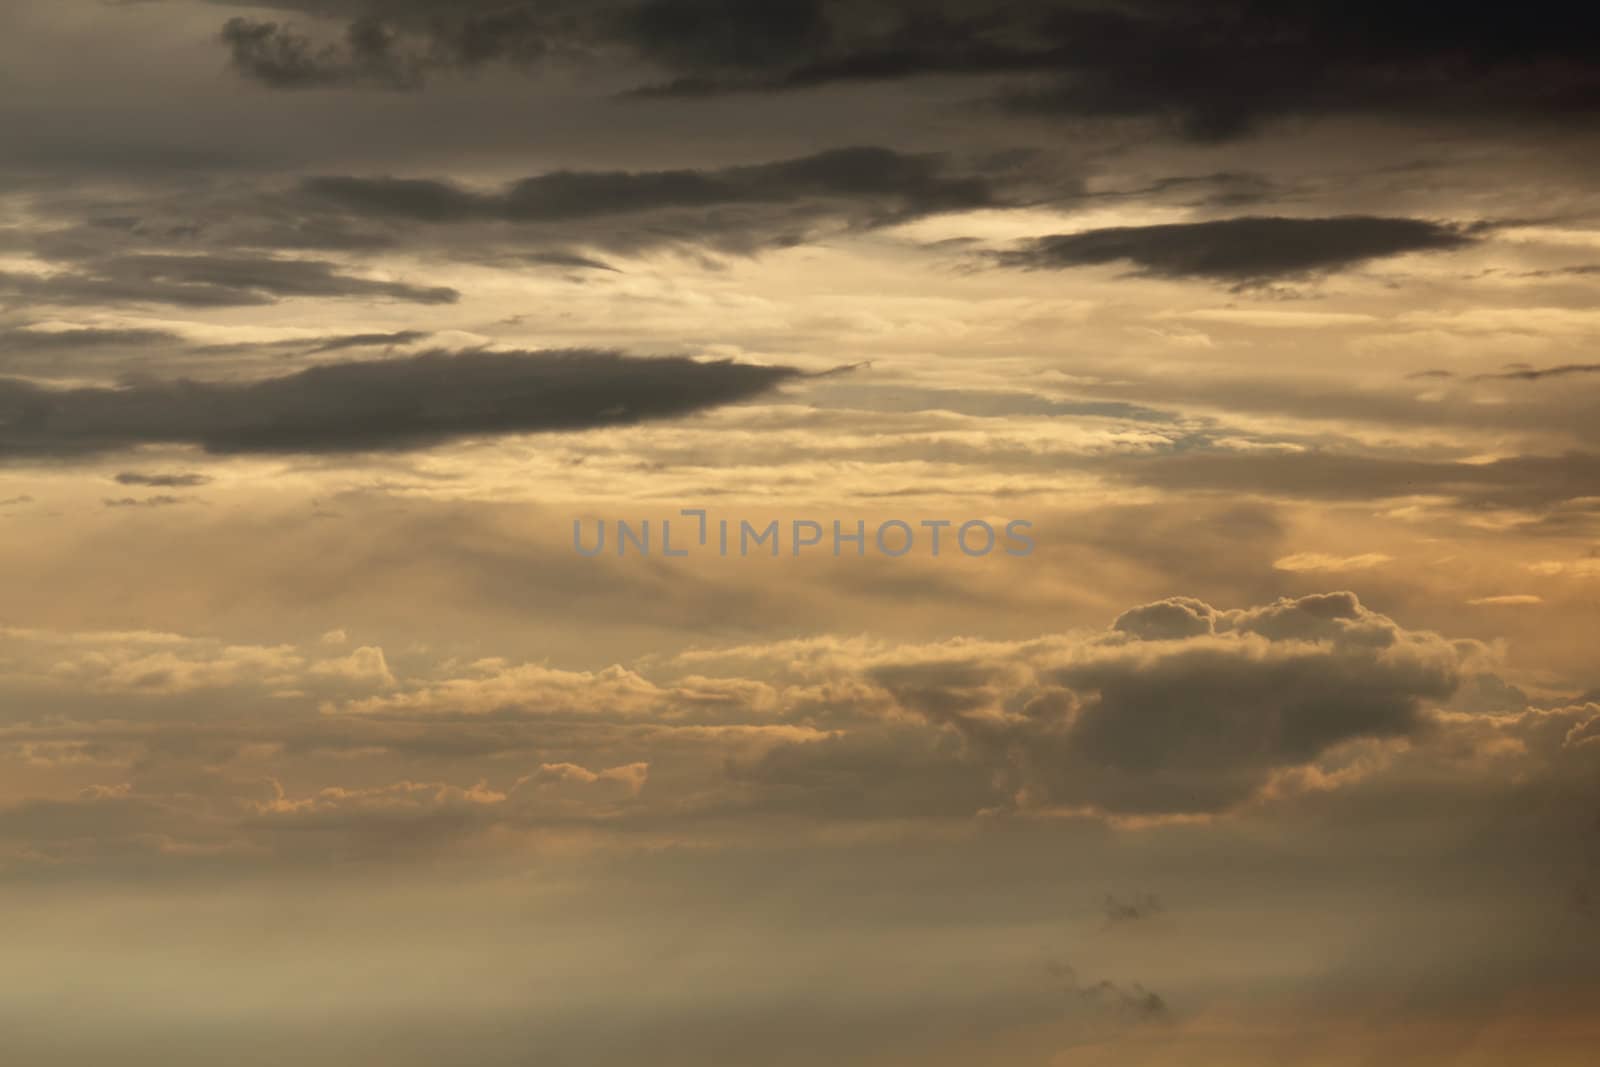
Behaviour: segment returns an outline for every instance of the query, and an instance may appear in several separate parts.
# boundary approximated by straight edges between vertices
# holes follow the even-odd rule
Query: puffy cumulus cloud
[[[1351,593],[1299,598],[1263,608],[1206,615],[1184,604],[1185,613],[1210,622],[1210,632],[1193,633],[1198,624],[1172,616],[1163,619],[1166,631],[1138,619],[1146,635],[1126,644],[1105,646],[1042,675],[1072,693],[1072,709],[1053,721],[1026,722],[1022,739],[1005,741],[1018,755],[1022,801],[1029,804],[1082,803],[1109,811],[1155,813],[1200,813],[1224,810],[1250,798],[1279,768],[1306,764],[1338,745],[1355,739],[1412,738],[1427,726],[1427,705],[1449,699],[1459,684],[1463,665],[1482,653],[1480,648],[1427,633],[1413,633],[1362,606]],[[1186,624],[1192,632],[1176,639],[1168,635]]]
[[[575,815],[609,814],[622,813],[625,805],[639,798],[649,779],[649,763],[637,762],[595,771],[573,763],[543,764],[531,775],[518,779],[508,795],[514,803],[526,803],[539,811]]]
[[[358,684],[378,686],[394,686],[396,682],[389,669],[383,650],[374,646],[364,646],[341,658],[319,662],[312,667],[313,677],[341,680]]]
[[[1482,646],[1407,629],[1362,605],[1352,593],[1336,593],[1282,601],[1262,608],[1221,611],[1195,599],[1176,598],[1124,612],[1106,633],[1018,647],[999,659],[964,657],[873,667],[873,674],[903,707],[963,737],[969,754],[994,770],[1004,805],[1025,809],[1071,808],[1127,815],[1202,815],[1225,811],[1249,801],[1281,768],[1307,765],[1329,750],[1356,739],[1411,739],[1429,727],[1428,707],[1452,696],[1466,666],[1487,655]]]
[[[1118,815],[1204,815],[1227,811],[1251,801],[1282,769],[1306,766],[1348,741],[1415,739],[1434,725],[1428,710],[1449,700],[1466,676],[1478,677],[1493,658],[1483,645],[1408,629],[1364,606],[1349,592],[1289,599],[1259,608],[1222,610],[1191,598],[1175,598],[1127,611],[1102,633],[1056,636],[1023,643],[955,642],[935,646],[883,647],[860,641],[813,641],[688,655],[678,669],[738,668],[740,677],[714,678],[698,673],[658,682],[619,667],[581,675],[538,666],[481,665],[473,674],[332,708],[347,713],[441,716],[582,714],[683,723],[795,724],[823,732],[762,753],[735,768],[747,802],[759,805],[765,788],[785,807],[803,807],[808,793],[823,809],[838,810],[852,798],[862,811],[915,813],[919,803],[949,814],[951,797],[972,809],[1078,809]]]
[[[1231,610],[1182,597],[1131,608],[1106,628],[1014,641],[961,640],[916,646],[833,636],[697,651],[589,672],[489,659],[466,664],[408,653],[399,671],[372,645],[347,652],[311,636],[305,648],[234,647],[165,635],[21,635],[4,648],[7,699],[17,711],[0,730],[0,756],[25,785],[0,804],[15,849],[53,850],[67,863],[186,848],[238,857],[465,847],[492,834],[534,835],[556,829],[684,834],[782,821],[816,827],[897,819],[960,824],[979,816],[1074,817],[1122,827],[1381,808],[1388,801],[1428,818],[1532,784],[1578,792],[1600,757],[1600,707],[1528,709],[1503,682],[1498,700],[1482,699],[1497,659],[1484,645],[1407,628],[1340,591]],[[1452,710],[1458,687],[1478,711]],[[70,831],[92,821],[92,841]]]
[[[139,382],[116,388],[48,388],[20,379],[0,379],[0,459],[83,455],[158,443],[194,444],[214,453],[351,452],[416,448],[464,437],[617,426],[687,414],[755,396],[799,375],[798,369],[676,357],[645,358],[604,351],[573,350],[548,352],[464,353],[427,352],[414,357],[326,364],[285,376],[245,382]]]
[[[1034,270],[1126,263],[1143,276],[1176,279],[1198,278],[1246,287],[1327,274],[1373,260],[1412,252],[1457,250],[1476,240],[1465,228],[1418,219],[1347,216],[1322,218],[1251,217],[1145,226],[1106,228],[1030,239],[1018,249],[996,253],[996,261],[1003,266]]]
[[[1251,807],[1254,815],[1270,823],[1307,832],[1404,833],[1433,826],[1440,835],[1476,837],[1476,847],[1521,856],[1533,848],[1550,848],[1553,873],[1591,874],[1599,857],[1592,848],[1600,807],[1600,748],[1593,741],[1600,728],[1600,704],[1581,702],[1561,706],[1482,713],[1442,712],[1427,733],[1405,746],[1353,745],[1310,765],[1278,771]]]
[[[1146,640],[1177,639],[1196,637],[1215,632],[1217,611],[1203,601],[1186,597],[1174,597],[1132,609],[1119,616],[1112,625],[1113,630]]]

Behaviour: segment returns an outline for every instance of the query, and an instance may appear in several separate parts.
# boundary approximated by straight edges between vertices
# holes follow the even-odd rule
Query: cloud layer
[[[435,351],[412,357],[319,365],[288,376],[238,383],[188,381],[133,384],[118,388],[44,388],[16,379],[0,380],[0,458],[74,456],[159,443],[192,444],[214,453],[273,452],[344,452],[416,448],[464,437],[589,429],[684,415],[755,396],[799,374],[795,369],[669,357],[650,359],[603,351],[451,353]]]

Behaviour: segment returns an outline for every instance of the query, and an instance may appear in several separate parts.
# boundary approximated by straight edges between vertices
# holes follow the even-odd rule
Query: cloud
[[[0,807],[1,836],[34,834],[44,852],[135,846],[161,835],[193,845],[250,845],[263,859],[321,845],[264,834],[314,823],[342,835],[327,845],[379,851],[400,824],[428,830],[432,845],[467,841],[495,827],[599,820],[649,835],[772,817],[860,826],[868,819],[910,820],[1045,819],[1136,826],[1166,820],[1197,828],[1222,819],[1298,821],[1367,804],[1379,823],[1436,814],[1453,825],[1468,803],[1495,810],[1497,790],[1593,788],[1600,707],[1465,713],[1440,707],[1459,681],[1493,664],[1485,646],[1404,627],[1339,592],[1236,610],[1185,598],[1130,608],[1110,628],[1001,642],[955,641],[921,645],[823,637],[703,651],[592,671],[489,659],[470,664],[407,653],[401,669],[376,645],[347,649],[312,635],[305,646],[235,645],[165,633],[65,633],[0,629],[0,695],[31,712],[0,729],[0,757],[82,766],[96,809]],[[1153,892],[1104,899],[1107,923],[1146,922],[1162,912]],[[99,827],[100,845],[54,828],[66,817]]]
[[[115,482],[123,485],[168,488],[192,488],[208,484],[213,480],[208,476],[196,473],[150,474],[129,471],[120,473],[115,476]]]
[[[1485,464],[1321,451],[1246,452],[1198,449],[1169,451],[1146,456],[1118,456],[1095,464],[1100,470],[1131,483],[1189,492],[1217,491],[1310,500],[1376,500],[1415,497],[1441,497],[1457,508],[1546,510],[1589,497],[1600,473],[1600,455],[1586,452],[1509,456]]]
[[[191,444],[213,453],[344,452],[416,448],[467,436],[580,430],[678,416],[753,397],[799,374],[794,368],[693,360],[685,357],[641,358],[606,350],[450,354],[438,351],[407,358],[321,365],[287,376],[247,382],[142,382],[118,388],[49,389],[20,379],[0,379],[0,459],[84,455],[158,443]]]
[[[396,684],[382,649],[375,646],[365,646],[356,649],[347,656],[337,659],[325,660],[314,665],[310,672],[312,677],[370,686],[389,687]]]
[[[556,251],[530,253],[526,258],[527,262],[540,265],[580,269],[588,269],[617,272],[617,268],[601,260],[568,251]]]
[[[1349,268],[1370,260],[1419,251],[1447,251],[1464,247],[1476,239],[1458,227],[1419,219],[1364,216],[1339,216],[1320,218],[1246,217],[1202,222],[1107,228],[1031,239],[1020,248],[996,253],[995,260],[1003,266],[1031,270],[1070,268],[1124,262],[1132,264],[1140,275],[1173,279],[1198,278],[1247,286],[1320,275]]]
[[[42,274],[0,272],[0,291],[48,305],[89,305],[155,303],[194,307],[264,306],[286,297],[349,298],[383,298],[427,304],[455,303],[460,293],[448,287],[414,285],[351,275],[325,261],[232,255],[130,254],[88,260],[71,269]],[[119,343],[133,343],[132,331],[124,331]],[[91,343],[106,343],[103,338],[89,337]]]
[[[852,699],[860,709],[857,727],[846,735],[782,746],[742,769],[746,780],[777,790],[816,782],[818,803],[836,804],[845,795],[864,805],[934,803],[918,796],[971,797],[974,780],[987,780],[991,810],[1081,812],[1117,818],[1215,815],[1247,805],[1283,771],[1307,766],[1352,741],[1395,742],[1421,738],[1434,728],[1429,709],[1452,697],[1467,667],[1487,655],[1481,646],[1402,628],[1346,591],[1288,599],[1258,608],[1223,610],[1187,597],[1131,608],[1102,633],[1045,638],[1024,646],[962,642],[873,653],[813,648],[806,673],[838,679],[836,692],[849,692],[845,678],[864,680],[935,733],[909,731],[866,694]],[[792,710],[785,718],[812,726],[842,726],[850,719],[797,717]],[[912,773],[923,787],[913,793],[898,778]],[[779,691],[778,706],[793,707],[796,694]]]
[[[446,182],[420,179],[325,177],[306,179],[302,193],[359,215],[416,222],[443,223],[490,219],[524,223],[551,223],[677,209],[707,209],[719,206],[838,199],[878,205],[868,216],[881,225],[935,212],[991,206],[996,198],[987,180],[946,174],[946,159],[937,155],[908,155],[883,147],[857,146],[771,163],[703,170],[554,172],[524,179],[496,192],[475,192]]]
[[[1210,621],[1209,631],[1174,639],[1164,635],[1102,646],[1055,669],[1041,670],[1041,680],[1063,688],[1071,699],[1054,704],[1041,694],[1038,714],[994,726],[970,723],[976,743],[1013,753],[1020,801],[1032,805],[1084,803],[1115,812],[1216,812],[1240,803],[1267,782],[1274,769],[1307,763],[1330,748],[1357,738],[1410,737],[1425,728],[1424,705],[1448,698],[1458,685],[1463,652],[1435,635],[1407,633],[1345,592],[1287,600],[1262,608],[1197,615]]]
[[[1275,569],[1294,572],[1314,571],[1319,572],[1370,569],[1393,561],[1393,557],[1380,553],[1367,553],[1345,557],[1341,557],[1320,553],[1297,553],[1274,561],[1273,565]]]
[[[135,347],[174,343],[181,340],[177,335],[167,331],[150,329],[69,328],[63,329],[8,328],[0,330],[0,352],[36,352],[77,351],[90,349]]]
[[[1149,893],[1139,893],[1123,897],[1109,894],[1104,898],[1103,906],[1105,917],[1105,924],[1109,926],[1140,922],[1154,918],[1163,914],[1165,909],[1159,897]]]
[[[318,354],[355,348],[401,346],[414,344],[431,336],[427,331],[406,330],[402,331],[364,333],[339,335],[317,340],[307,351],[311,354]]]
[[[1117,1013],[1137,1022],[1164,1020],[1168,1015],[1168,1007],[1163,997],[1136,982],[1125,985],[1106,979],[1086,983],[1080,980],[1075,969],[1068,964],[1054,960],[1049,966],[1050,973],[1061,982],[1069,995],[1075,1000]]]
[[[572,21],[552,18],[543,5],[504,3],[487,8],[469,3],[456,5],[436,4],[424,23],[412,23],[363,14],[348,22],[340,40],[319,43],[290,24],[239,17],[230,18],[219,32],[234,68],[241,74],[276,89],[363,87],[397,90],[420,90],[429,74],[440,70],[476,68],[493,62],[523,67],[573,43],[556,38],[563,24],[570,32]],[[426,12],[427,4],[411,5]]]
[[[310,37],[278,23],[235,17],[225,22],[219,36],[229,50],[233,67],[243,74],[274,88],[287,89],[367,84],[402,89],[421,87],[423,70],[420,58],[401,55],[394,50],[394,35],[378,20],[363,17],[348,24],[342,43],[317,45]]]
[[[103,500],[103,505],[108,508],[148,508],[178,505],[184,502],[182,498],[166,495],[159,495],[141,499],[129,497],[119,498],[110,498]]]
[[[1541,596],[1530,594],[1507,594],[1474,598],[1467,601],[1468,604],[1478,606],[1522,606],[1539,604],[1543,602]]]
[[[1584,363],[1580,364],[1567,364],[1544,368],[1521,367],[1506,371],[1474,375],[1472,380],[1538,381],[1548,378],[1555,378],[1600,373],[1600,363]]]
[[[320,43],[284,24],[231,19],[222,36],[239,73],[279,89],[345,86],[415,89],[431,73],[500,63],[523,68],[552,55],[641,66],[642,92],[689,97],[732,92],[796,90],[839,82],[889,81],[932,76],[1012,77],[994,101],[1008,111],[1078,120],[1136,118],[1160,121],[1187,137],[1213,140],[1243,136],[1273,118],[1382,113],[1473,121],[1508,117],[1574,123],[1595,110],[1596,78],[1587,60],[1600,41],[1600,20],[1543,5],[1454,10],[1447,20],[1422,2],[1333,4],[1300,2],[1265,8],[1234,0],[1200,6],[1164,2],[1106,6],[1059,0],[912,5],[886,0],[845,5],[816,0],[633,0],[576,5],[505,1],[456,3],[423,0],[385,7],[379,20],[365,4],[271,0],[264,5],[346,18],[341,36]]]

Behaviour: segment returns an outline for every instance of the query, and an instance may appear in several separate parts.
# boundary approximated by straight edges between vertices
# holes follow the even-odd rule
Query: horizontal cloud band
[[[696,360],[688,357],[642,358],[611,351],[568,350],[502,353],[433,351],[409,358],[327,364],[282,377],[243,383],[183,381],[134,384],[123,388],[48,389],[20,379],[0,379],[0,459],[83,455],[155,443],[192,444],[214,453],[271,452],[340,452],[407,449],[468,436],[580,430],[678,416],[753,397],[801,373],[794,368]]]
[[[1246,284],[1325,273],[1375,259],[1412,252],[1455,250],[1475,240],[1470,230],[1425,220],[1399,217],[1339,216],[1318,218],[1246,217],[1190,223],[1105,228],[1037,238],[998,256],[1001,265],[1026,269],[1058,269],[1126,262],[1143,275],[1167,278],[1200,278]]]

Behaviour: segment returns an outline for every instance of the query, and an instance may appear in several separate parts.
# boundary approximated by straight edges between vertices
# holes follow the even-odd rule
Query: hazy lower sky
[[[0,0],[0,1062],[33,1065],[1135,1067],[1587,1065],[1600,1034],[1600,185],[1600,18],[1559,5],[1109,0]],[[716,522],[780,523],[780,552],[715,553]],[[987,555],[960,552],[956,528],[980,520],[1002,535]],[[665,556],[660,524],[688,544],[703,508],[713,548]],[[654,528],[653,552],[616,553],[617,520]],[[872,543],[895,520],[918,539],[898,558]],[[832,523],[867,530],[867,552],[832,551]],[[816,523],[822,545],[793,552],[794,523]],[[1034,549],[1003,551],[1018,519]]]

